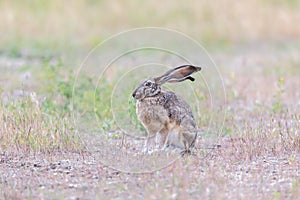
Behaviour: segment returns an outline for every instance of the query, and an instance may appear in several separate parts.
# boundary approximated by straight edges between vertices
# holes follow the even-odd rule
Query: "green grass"
[[[81,151],[83,147],[79,136],[76,132],[73,125],[69,119],[61,113],[52,113],[51,115],[44,112],[34,92],[30,96],[17,100],[11,99],[9,103],[0,105],[0,120],[1,128],[0,126],[1,133],[0,148],[1,152],[21,152],[25,153],[36,152],[42,152],[49,153],[55,151]]]

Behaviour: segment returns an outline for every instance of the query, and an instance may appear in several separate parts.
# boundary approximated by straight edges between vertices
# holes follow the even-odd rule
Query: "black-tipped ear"
[[[188,79],[193,82],[194,80],[195,82],[195,78],[194,78],[190,76],[185,79]]]
[[[195,81],[195,78],[194,78],[190,76],[189,76],[187,77],[186,77],[180,80],[175,80],[171,79],[168,81],[166,81],[172,83],[175,82],[181,82],[186,80]]]
[[[189,80],[194,81],[195,79],[189,75],[201,70],[201,67],[198,67],[190,65],[183,65],[170,70],[166,72],[166,73],[159,77],[155,78],[155,80],[158,84],[162,84],[166,82],[180,82],[188,79]]]

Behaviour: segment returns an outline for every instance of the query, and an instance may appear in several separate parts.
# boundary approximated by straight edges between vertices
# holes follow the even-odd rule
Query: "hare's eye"
[[[146,82],[145,86],[150,86],[151,84],[151,82]]]

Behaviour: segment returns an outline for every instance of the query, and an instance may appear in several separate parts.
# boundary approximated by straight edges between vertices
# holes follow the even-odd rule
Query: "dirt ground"
[[[242,147],[247,141],[222,138],[218,147],[207,151],[196,150],[189,156],[177,157],[167,165],[158,170],[150,172],[144,171],[128,173],[112,169],[113,161],[107,164],[111,166],[104,166],[108,160],[101,151],[76,153],[68,152],[64,153],[54,152],[47,154],[38,153],[34,154],[6,153],[1,153],[0,168],[1,198],[8,199],[126,199],[300,199],[300,169],[300,154],[294,151],[289,154],[281,153],[277,156],[266,153],[260,156],[246,157]],[[122,156],[122,160],[118,161],[120,165],[132,163]],[[142,168],[152,163],[150,159],[139,165]],[[136,156],[142,159],[145,155],[137,153]],[[130,167],[122,166],[128,170]],[[119,152],[110,152],[113,154]]]

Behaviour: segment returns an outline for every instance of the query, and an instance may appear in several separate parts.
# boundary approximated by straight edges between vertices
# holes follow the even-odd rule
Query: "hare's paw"
[[[142,148],[142,153],[145,154],[147,154],[149,150],[148,146],[144,145],[143,150]]]
[[[149,141],[146,141],[142,150],[142,153],[145,154],[152,154],[154,151],[153,147],[151,147],[151,144],[150,146]]]
[[[162,148],[161,150],[164,151],[169,151],[171,146],[167,143],[165,143]]]
[[[150,155],[154,153],[155,151],[155,149],[153,148],[143,148],[142,153],[145,154]]]

